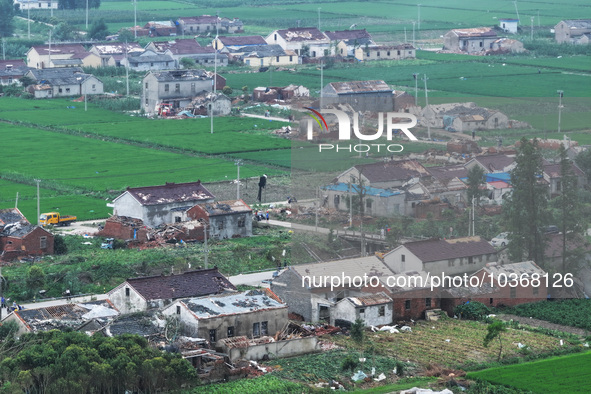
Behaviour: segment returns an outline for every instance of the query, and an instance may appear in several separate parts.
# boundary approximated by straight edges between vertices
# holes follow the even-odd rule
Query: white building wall
[[[384,256],[384,263],[395,273],[401,273],[411,271],[415,271],[419,272],[424,270],[422,261],[405,247],[402,245],[392,251]]]
[[[109,299],[121,314],[126,314],[148,310],[148,306],[146,300],[142,297],[130,286],[125,282],[124,284],[108,293]],[[129,288],[129,296],[126,296],[126,288]]]

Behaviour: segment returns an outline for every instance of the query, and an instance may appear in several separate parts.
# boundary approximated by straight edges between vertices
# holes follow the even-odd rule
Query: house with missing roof
[[[489,242],[477,236],[443,239],[438,238],[404,243],[383,256],[384,263],[390,270],[396,273],[402,273],[412,271],[423,271],[433,275],[440,275],[444,273],[450,276],[476,272],[484,267],[488,263],[497,262],[497,251]]]
[[[353,56],[356,49],[375,45],[371,35],[364,29],[356,29],[358,30],[329,31],[325,31],[324,33],[330,40],[331,46],[336,47],[334,54],[342,57]]]
[[[232,106],[231,99],[227,96],[219,92],[203,91],[196,95],[191,102],[185,106],[185,110],[188,111],[194,115],[209,116],[224,116],[230,114]]]
[[[325,86],[322,91],[323,99],[323,104],[350,104],[355,111],[390,112],[394,110],[394,90],[390,87],[382,80],[369,80],[367,81],[357,81],[335,82],[330,83]]]
[[[323,207],[348,212],[350,212],[349,199],[353,197],[354,207],[361,191],[364,196],[364,213],[371,216],[387,216],[406,215],[406,194],[404,190],[400,189],[385,189],[368,186],[361,186],[357,184],[352,184],[340,182],[322,187],[323,193]]]
[[[236,287],[215,268],[187,272],[179,274],[132,278],[128,279],[108,293],[108,297],[116,308],[123,314],[138,312],[156,308],[161,308],[170,304],[177,299],[208,296],[236,291]]]
[[[287,306],[270,289],[263,289],[231,294],[210,295],[205,297],[189,297],[178,299],[163,309],[162,314],[170,318],[178,319],[182,333],[187,336],[207,339],[213,347],[221,339],[244,336],[250,338],[273,336],[284,328],[288,320]]]
[[[219,239],[223,239],[241,237],[248,237],[252,236],[252,209],[242,200],[225,201],[197,204],[186,211],[187,218],[201,221],[207,225],[207,234],[208,238]]]
[[[227,50],[236,51],[240,49],[244,49],[246,50],[250,47],[256,46],[267,45],[267,43],[262,36],[219,36],[212,41],[212,46],[219,50],[226,48]]]
[[[199,203],[213,203],[214,197],[203,185],[200,181],[187,183],[166,183],[166,185],[130,188],[113,200],[113,211],[114,215],[131,217],[132,218],[141,219],[143,223],[151,227],[156,227],[161,224],[170,223],[175,223],[179,210],[187,209]]]
[[[176,20],[177,32],[180,35],[204,35],[208,33],[214,35],[217,33],[238,33],[243,32],[243,22],[236,18],[231,19],[227,18],[222,18],[218,16],[206,15],[200,15],[202,16],[181,17]]]
[[[27,67],[26,63],[21,59],[10,59],[8,60],[0,60],[0,85],[6,86],[14,84],[21,85],[20,79],[32,68]]]
[[[164,54],[159,54],[150,50],[146,50],[141,53],[135,53],[132,55],[122,58],[120,62],[121,65],[135,71],[165,70],[168,70],[177,68],[176,62],[170,55]]]
[[[489,263],[471,276],[479,278],[481,286],[455,286],[441,291],[441,309],[446,311],[449,315],[453,317],[455,307],[472,301],[480,302],[490,307],[509,306],[546,300],[549,290],[544,279],[532,284],[535,275],[540,278],[547,273],[534,262],[530,261],[509,264]],[[514,276],[524,279],[520,281],[516,281],[515,286],[509,284]]]
[[[359,61],[391,60],[412,59],[416,58],[416,50],[413,45],[406,43],[405,44],[393,45],[375,45],[371,46],[357,47],[354,52],[354,57]]]
[[[377,257],[373,256],[363,257],[310,264],[294,265],[281,272],[271,283],[271,290],[287,303],[289,312],[299,315],[306,321],[334,321],[333,314],[334,305],[346,297],[366,296],[367,291],[356,282],[346,280],[341,283],[336,283],[331,287],[331,281],[325,282],[323,277],[341,277],[346,276],[352,278],[357,277],[377,277],[373,280],[378,283],[394,273]]]
[[[338,183],[351,183],[358,184],[362,183],[368,186],[387,189],[398,188],[405,185],[410,181],[417,180],[424,177],[432,177],[426,168],[417,161],[413,160],[391,160],[376,163],[355,165],[339,175],[335,180]]]
[[[451,103],[430,105],[423,108],[418,119],[420,124],[425,127],[427,126],[444,129],[449,131],[468,132],[479,130],[488,130],[514,128],[524,128],[530,126],[523,122],[510,120],[508,116],[496,110],[480,107],[471,101],[466,103]]]
[[[24,333],[56,330],[64,330],[68,329],[85,332],[89,331],[92,332],[99,330],[110,322],[120,313],[108,299],[107,300],[93,301],[67,304],[35,308],[30,308],[14,311],[2,320],[2,324],[9,322],[15,322],[18,327],[17,335],[21,335]]]
[[[175,71],[148,72],[144,77],[142,81],[142,93],[141,97],[142,107],[148,116],[150,116],[158,113],[158,106],[163,102],[170,103],[174,109],[183,108],[191,102],[193,98],[203,91],[211,91],[213,76],[204,70],[173,70]],[[221,89],[219,81],[216,88]]]
[[[499,19],[499,27],[504,31],[507,33],[515,34],[518,32],[519,20],[520,19],[516,19],[510,18],[509,19],[503,18],[504,19]]]
[[[127,43],[121,42],[117,42],[113,43],[98,43],[93,45],[88,51],[101,57],[101,67],[110,66],[121,66],[121,60],[125,57],[131,57],[144,52],[144,49],[136,42],[131,42]]]
[[[26,88],[37,98],[47,98],[98,94],[103,94],[103,82],[91,74],[84,73],[82,69],[78,67],[73,67],[69,68],[31,69],[24,75],[36,82]]]
[[[272,45],[274,44],[279,45],[286,51],[292,51],[299,56],[308,56],[314,58],[333,54],[334,48],[331,48],[331,41],[326,35],[316,28],[310,27],[298,27],[285,29],[275,30],[265,38],[267,44]]]
[[[444,50],[465,52],[471,54],[488,51],[491,47],[492,43],[499,38],[496,32],[493,28],[485,27],[480,27],[476,28],[454,29],[449,31],[443,36],[444,44],[443,48]]]
[[[54,253],[54,235],[40,226],[30,224],[18,208],[0,209],[0,261],[10,261],[22,256],[39,256]]]
[[[235,59],[241,60],[245,65],[256,68],[274,66],[285,66],[298,64],[300,60],[299,56],[292,50],[284,50],[281,46],[274,44],[267,44],[269,45],[252,46],[244,47],[234,50],[228,50],[228,54]]]
[[[561,43],[587,45],[591,42],[591,19],[574,19],[572,20],[562,20],[554,27],[555,41],[560,44]]]

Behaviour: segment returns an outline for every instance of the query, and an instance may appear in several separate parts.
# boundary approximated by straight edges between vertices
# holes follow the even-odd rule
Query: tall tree
[[[549,195],[547,187],[542,181],[542,156],[536,139],[529,141],[524,136],[521,140],[516,159],[516,166],[511,172],[512,193],[505,203],[503,209],[503,215],[510,233],[509,252],[513,261],[523,261],[524,257],[539,264],[543,262],[545,246],[545,241],[543,235],[543,227],[548,223],[549,213],[548,203]]]
[[[571,256],[571,252],[576,252],[571,248],[567,248],[567,244],[572,242],[581,234],[583,227],[581,220],[581,207],[579,199],[577,178],[574,173],[573,164],[567,155],[565,147],[561,143],[559,151],[561,180],[560,178],[560,195],[558,199],[560,225],[562,230],[562,265],[563,273],[567,273],[567,261]]]
[[[0,0],[0,37],[11,37],[13,33],[14,29],[14,25],[13,18],[16,13],[15,6],[13,0]]]
[[[483,342],[484,346],[486,347],[497,337],[499,341],[499,348],[498,361],[500,361],[502,354],[502,339],[501,337],[502,333],[506,332],[507,330],[503,322],[499,320],[496,320],[487,326],[487,334]]]
[[[482,189],[481,190],[481,186],[486,184],[486,179],[484,171],[480,166],[476,165],[471,169],[469,170],[468,175],[467,183],[468,187],[467,194],[468,203],[470,206],[472,202],[472,198],[475,198],[476,205],[479,205],[480,198],[486,194],[486,190]]]
[[[94,21],[91,26],[88,32],[88,38],[95,40],[104,40],[107,35],[109,34],[107,26],[105,23],[103,18],[100,19]]]

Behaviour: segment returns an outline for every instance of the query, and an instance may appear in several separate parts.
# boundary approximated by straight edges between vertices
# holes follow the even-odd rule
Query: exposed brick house
[[[211,203],[198,204],[187,210],[187,217],[191,219],[202,220],[208,224],[208,238],[225,239],[225,238],[246,237],[252,236],[252,210],[243,200],[233,200],[229,201],[223,201]]]
[[[456,287],[442,291],[441,308],[451,315],[456,306],[471,301],[477,301],[491,307],[506,306],[511,306],[543,300],[547,298],[548,292],[545,281],[542,277],[546,272],[532,261],[501,265],[497,263],[492,263],[472,275],[484,281],[482,286],[472,286]],[[537,274],[540,279],[539,286],[533,286],[531,282],[533,274]],[[517,286],[511,288],[510,284],[514,276],[518,277]],[[529,286],[522,286],[526,278]],[[519,283],[519,278],[523,278],[522,283]]]
[[[190,271],[178,275],[142,277],[128,279],[108,293],[108,297],[118,310],[123,314],[143,311],[154,308],[159,308],[171,304],[175,299],[198,297],[236,291],[236,287],[215,268],[202,270]]]
[[[53,254],[54,250],[54,236],[50,232],[39,226],[30,224],[17,208],[0,209],[0,260],[9,261],[24,256],[37,256],[49,254]]]

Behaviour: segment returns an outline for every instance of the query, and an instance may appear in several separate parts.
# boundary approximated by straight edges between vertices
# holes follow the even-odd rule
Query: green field
[[[581,328],[587,330],[591,330],[591,299],[564,299],[566,300],[544,301],[520,305],[509,308],[504,312],[523,316],[546,320],[558,324],[566,325]]]
[[[166,182],[187,182],[199,179],[205,182],[227,179],[235,179],[236,167],[233,162],[220,159],[195,157],[158,150],[76,136],[65,135],[22,126],[4,125],[0,130],[0,138],[3,142],[3,148],[11,153],[10,158],[3,156],[0,160],[0,168],[6,171],[12,171],[85,189],[98,191],[121,190],[127,187],[164,184]],[[241,176],[246,177],[259,176],[263,173],[278,175],[283,171],[247,164],[241,167]]]
[[[591,393],[591,352],[571,355],[522,364],[489,369],[470,373],[466,376],[471,379],[481,379],[492,383],[530,391],[537,394],[553,393]]]

